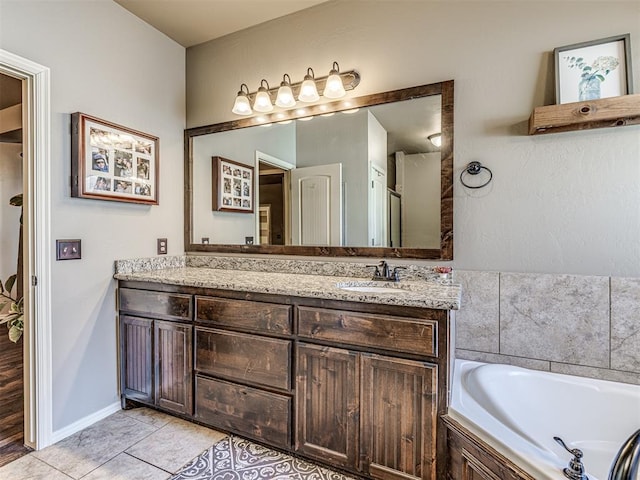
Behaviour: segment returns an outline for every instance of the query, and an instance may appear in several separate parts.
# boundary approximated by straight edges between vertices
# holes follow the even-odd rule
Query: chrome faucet
[[[610,470],[608,480],[636,480],[640,479],[639,475],[640,471],[640,429],[634,433],[623,443],[614,460]]]
[[[553,437],[553,439],[570,453],[573,455],[573,459],[569,461],[569,466],[563,469],[563,472],[566,477],[571,480],[589,480],[587,475],[585,473],[585,468],[581,460],[583,456],[583,452],[579,449],[569,449],[562,439],[559,437]]]
[[[402,269],[406,269],[406,267],[397,266],[392,269],[384,259],[377,265],[367,265],[367,267],[375,268],[374,274],[372,280],[381,281],[399,281],[400,279],[398,271]]]

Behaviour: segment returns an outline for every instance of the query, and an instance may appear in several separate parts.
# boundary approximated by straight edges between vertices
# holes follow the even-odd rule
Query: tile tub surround
[[[349,291],[339,288],[337,284],[347,284],[354,281],[354,277],[348,277],[314,274],[263,272],[234,269],[220,269],[205,267],[188,267],[170,268],[132,273],[118,273],[114,274],[115,279],[197,287],[304,297],[426,308],[456,310],[460,307],[461,290],[458,284],[444,285],[436,281],[422,279],[412,280],[403,280],[399,282],[397,291],[392,293],[378,293]],[[371,278],[366,276],[363,280]]]
[[[640,384],[640,279],[571,275],[485,272],[456,270],[453,278],[462,285],[462,306],[456,317],[456,357],[465,359],[493,363],[503,363],[541,370],[636,384]]]

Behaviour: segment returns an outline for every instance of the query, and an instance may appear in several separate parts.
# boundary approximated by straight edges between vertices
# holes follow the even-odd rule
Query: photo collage
[[[220,171],[221,191],[221,207],[224,209],[240,210],[249,212],[253,212],[253,198],[252,194],[253,186],[253,170],[250,168],[246,168],[241,165],[222,160],[220,163],[221,173]]]
[[[154,177],[155,173],[155,146],[153,142],[144,138],[113,130],[101,125],[94,126],[89,124],[88,129],[89,142],[85,160],[85,175],[87,191],[108,195],[148,199],[155,197]]]

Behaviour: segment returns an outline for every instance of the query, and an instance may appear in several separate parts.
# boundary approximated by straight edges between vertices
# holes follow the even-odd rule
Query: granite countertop
[[[455,283],[445,285],[433,280],[420,279],[402,280],[398,282],[372,282],[367,278],[310,274],[249,271],[187,266],[173,268],[164,268],[145,271],[117,272],[113,277],[117,279],[176,285],[294,296],[426,308],[456,310],[460,308],[461,286]],[[338,287],[371,285],[392,288],[393,292],[374,292],[350,291]]]

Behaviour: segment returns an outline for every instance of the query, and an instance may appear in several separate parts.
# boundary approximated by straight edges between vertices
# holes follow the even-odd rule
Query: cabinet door
[[[154,324],[155,360],[155,404],[160,407],[180,413],[191,414],[193,410],[192,391],[192,326],[180,323],[156,320]]]
[[[120,315],[121,369],[122,392],[125,397],[147,403],[153,403],[153,365],[152,334],[153,320]]]
[[[412,479],[435,480],[436,475],[437,373],[437,366],[418,362],[374,355],[362,354],[361,363],[362,372],[361,401],[362,428],[361,433],[361,468],[372,477],[386,480],[395,479]]]
[[[297,401],[296,408],[296,450],[302,454],[341,466],[357,468],[357,450],[359,411],[358,406],[359,383],[358,366],[358,354],[345,350],[299,343],[297,350],[296,388]]]

